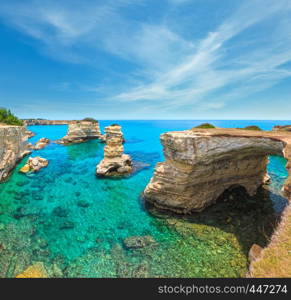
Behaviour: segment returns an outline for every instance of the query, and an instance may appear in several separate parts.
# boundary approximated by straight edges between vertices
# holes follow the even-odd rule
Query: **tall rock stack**
[[[116,176],[128,174],[132,172],[132,165],[131,156],[124,154],[123,141],[124,141],[122,132],[121,131],[121,126],[115,124],[105,128],[106,136],[106,145],[104,148],[104,159],[97,165],[96,174],[99,176]]]
[[[67,135],[62,138],[63,139],[56,141],[60,144],[64,144],[79,143],[84,142],[91,139],[100,139],[102,135],[98,121],[86,121],[82,120],[84,121],[77,121],[73,123],[69,124]]]

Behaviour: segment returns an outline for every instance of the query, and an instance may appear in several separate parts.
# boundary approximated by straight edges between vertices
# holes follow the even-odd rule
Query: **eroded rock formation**
[[[290,174],[291,162],[290,152],[291,138],[290,133],[282,132],[268,132],[233,129],[193,129],[179,132],[169,132],[161,135],[161,141],[164,147],[165,162],[157,164],[154,175],[144,192],[144,196],[147,201],[159,208],[166,209],[179,213],[189,213],[193,211],[200,211],[217,200],[223,192],[236,186],[243,186],[250,195],[254,195],[266,176],[266,168],[268,161],[268,155],[284,155],[288,161],[287,168]],[[284,185],[285,193],[290,195],[291,189],[290,175]]]
[[[65,125],[74,123],[77,121],[69,120],[55,120],[37,119],[23,119],[23,121],[26,126],[39,125]]]
[[[122,153],[124,152],[123,143],[123,135],[121,131],[121,126],[117,125],[112,125],[105,128],[106,136],[106,145],[104,148],[104,159],[97,165],[96,172],[97,176],[115,176],[127,174],[131,173],[133,171],[131,158],[129,155]]]
[[[34,147],[35,150],[39,150],[42,149],[47,146],[50,142],[50,140],[46,138],[41,138],[36,144]]]
[[[18,161],[31,152],[28,148],[26,131],[25,127],[19,126],[13,126],[0,126],[0,182],[6,179],[9,174],[15,166]]]
[[[57,143],[64,144],[79,143],[84,142],[91,139],[98,139],[101,137],[101,133],[99,125],[99,122],[95,121],[96,122],[84,121],[77,121],[69,125],[67,135],[60,140],[57,141]]]
[[[281,131],[279,130],[286,131],[290,131],[291,133],[291,125],[287,125],[279,126],[281,125],[277,125],[273,127],[273,130],[276,131]]]
[[[47,166],[49,161],[41,157],[29,157],[27,163],[18,171],[22,173],[37,172],[41,169]]]
[[[35,136],[35,133],[31,131],[26,128],[26,132],[25,133],[27,137],[27,138],[31,138],[31,137]]]

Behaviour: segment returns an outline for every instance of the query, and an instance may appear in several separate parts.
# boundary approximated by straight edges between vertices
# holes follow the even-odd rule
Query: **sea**
[[[51,142],[45,149],[32,152],[31,157],[40,156],[49,160],[49,165],[37,173],[28,175],[19,173],[19,169],[24,165],[28,157],[23,158],[6,182],[0,184],[0,277],[15,277],[29,266],[39,262],[43,263],[49,277],[92,277],[96,278],[123,277],[244,277],[248,269],[248,251],[254,242],[265,247],[280,218],[280,214],[287,203],[281,191],[287,172],[285,168],[286,161],[283,157],[271,156],[268,168],[271,179],[271,185],[259,191],[255,197],[248,197],[239,191],[228,201],[221,201],[202,212],[186,216],[181,216],[155,210],[144,203],[142,193],[153,174],[156,163],[164,161],[160,135],[168,131],[187,130],[206,121],[218,127],[231,127],[240,128],[250,125],[256,125],[265,130],[271,130],[273,126],[291,124],[291,121],[223,120],[119,120],[105,120],[100,122],[101,130],[113,123],[120,123],[126,141],[124,145],[125,153],[130,154],[135,162],[141,163],[143,167],[130,176],[122,178],[97,178],[95,174],[96,166],[103,157],[104,144],[97,140],[93,140],[80,144],[65,146]],[[29,140],[32,144],[44,137],[54,141],[64,136],[67,131],[67,125],[50,125],[46,126],[28,126],[36,135]],[[128,238],[133,239],[149,235],[155,242],[140,248],[131,248],[125,243]]]

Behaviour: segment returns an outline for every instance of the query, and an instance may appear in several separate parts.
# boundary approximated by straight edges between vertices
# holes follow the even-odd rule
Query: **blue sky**
[[[0,106],[8,107],[21,117],[38,117],[56,119],[77,119],[90,116],[100,119],[291,119],[291,0],[102,0],[0,0]]]

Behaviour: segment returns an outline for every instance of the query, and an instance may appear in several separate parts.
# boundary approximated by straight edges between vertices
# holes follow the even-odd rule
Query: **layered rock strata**
[[[42,149],[47,146],[50,142],[50,140],[46,138],[41,138],[36,144],[34,147],[35,150],[39,150]]]
[[[80,143],[92,139],[98,139],[102,136],[99,124],[99,122],[82,121],[78,121],[71,124],[69,124],[67,135],[60,140],[57,141],[57,143],[62,144]]]
[[[284,126],[276,125],[278,126],[274,126],[273,129],[275,131],[283,130],[284,131],[290,131],[291,133],[291,125],[282,125]]]
[[[16,165],[18,161],[22,159],[23,157],[31,152],[28,148],[26,131],[25,127],[19,126],[13,126],[0,126],[0,182],[6,179],[10,173]]]
[[[27,129],[26,130],[26,134],[27,138],[31,138],[31,137],[35,136],[35,133]]]
[[[121,131],[121,126],[117,125],[112,125],[105,128],[106,136],[106,145],[104,148],[104,159],[97,165],[96,172],[97,176],[114,176],[123,175],[131,173],[133,169],[132,165],[131,156],[124,154],[123,141],[123,135]]]
[[[189,213],[193,211],[200,211],[214,202],[224,191],[237,186],[243,186],[250,195],[254,195],[266,176],[266,168],[268,161],[268,155],[284,155],[288,161],[287,168],[290,175],[291,162],[290,150],[291,142],[291,134],[286,132],[269,132],[232,129],[192,129],[179,132],[169,132],[161,135],[161,141],[164,147],[165,162],[157,164],[154,175],[144,192],[145,199],[156,207],[173,211],[179,213]],[[287,195],[291,192],[291,184],[289,176],[285,183],[284,189]]]
[[[77,121],[69,120],[55,120],[37,119],[23,119],[23,121],[26,126],[39,125],[65,125],[74,123]]]
[[[41,157],[29,157],[28,161],[27,162],[19,171],[19,172],[24,173],[37,172],[41,169],[47,166],[49,161]]]

